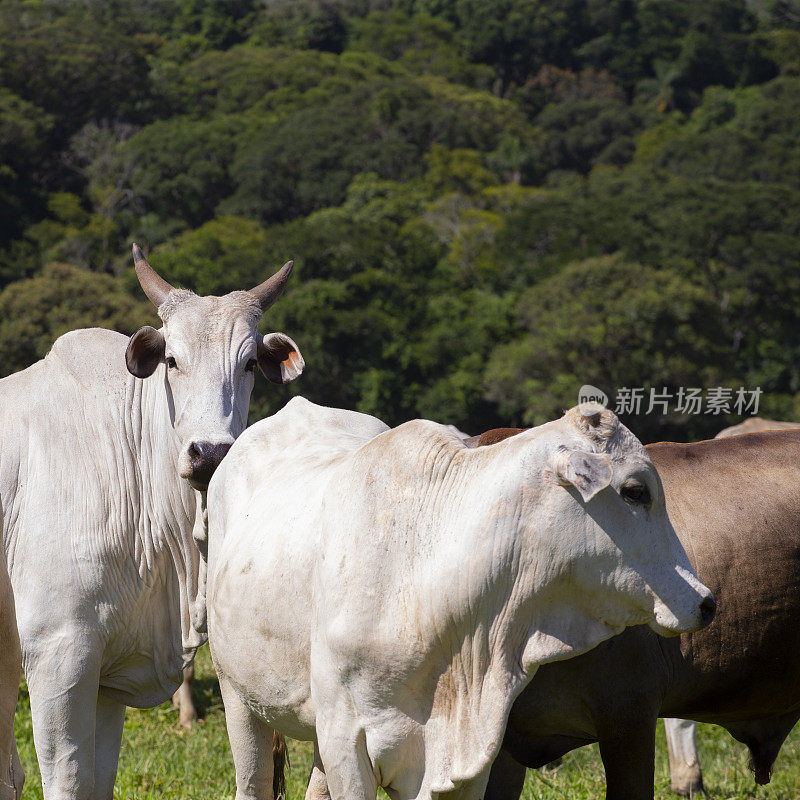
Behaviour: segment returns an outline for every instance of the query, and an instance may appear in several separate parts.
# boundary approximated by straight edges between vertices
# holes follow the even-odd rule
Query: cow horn
[[[146,295],[157,308],[164,302],[169,294],[174,288],[169,283],[159,276],[146,260],[138,244],[133,243],[132,250],[136,272],[141,286]]]
[[[250,290],[251,294],[255,295],[260,304],[262,311],[266,311],[280,296],[283,292],[289,277],[293,269],[294,261],[288,261],[280,270],[267,280]]]

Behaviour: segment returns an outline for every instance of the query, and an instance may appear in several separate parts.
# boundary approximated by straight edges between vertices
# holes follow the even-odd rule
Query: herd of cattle
[[[716,722],[750,748],[757,782],[766,783],[782,742],[800,716],[800,628],[796,624],[800,578],[800,493],[794,465],[800,458],[800,431],[772,431],[690,444],[643,445],[606,408],[582,406],[531,430],[505,429],[466,439],[447,426],[419,419],[391,429],[374,417],[294,399],[275,415],[245,429],[256,366],[277,384],[291,382],[305,369],[299,347],[284,333],[259,334],[257,324],[286,287],[292,263],[253,290],[203,298],[163,281],[134,244],[134,264],[143,290],[157,308],[163,327],[143,327],[130,338],[98,328],[63,335],[41,362],[0,381],[0,491],[5,559],[0,580],[0,800],[19,798],[24,778],[14,744],[13,719],[21,664],[28,682],[35,743],[46,800],[111,800],[126,706],[150,707],[173,696],[198,647],[208,639],[223,695],[239,800],[273,800],[282,791],[284,735],[315,742],[306,799],[373,800],[380,786],[395,800],[519,800],[525,773],[587,743],[599,742],[610,799],[652,799],[656,719],[666,716],[674,788],[688,794],[703,789],[691,720]]]

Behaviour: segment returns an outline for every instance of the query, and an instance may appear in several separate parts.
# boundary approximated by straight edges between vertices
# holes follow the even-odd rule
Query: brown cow
[[[718,600],[717,620],[705,630],[666,641],[642,627],[630,629],[578,658],[543,666],[514,704],[508,723],[502,752],[495,763],[484,800],[516,800],[520,795],[526,767],[540,767],[577,747],[598,741],[607,776],[607,799],[650,800],[653,796],[655,722],[658,716],[687,718],[721,725],[750,749],[756,782],[768,783],[772,766],[784,740],[800,716],[800,590],[800,431],[776,431],[688,444],[657,444],[646,447],[663,481],[669,515],[697,573]],[[497,435],[489,431],[478,443],[497,440]]]
[[[664,723],[670,763],[671,789],[677,793],[689,797],[704,791],[701,765],[697,748],[696,723],[692,721],[673,718],[665,718]],[[715,439],[769,430],[784,430],[800,428],[800,423],[778,421],[755,417],[749,417],[739,424],[725,428],[715,435]]]

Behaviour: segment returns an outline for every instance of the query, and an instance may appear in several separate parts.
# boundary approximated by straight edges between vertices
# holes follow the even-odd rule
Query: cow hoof
[[[198,721],[197,714],[193,712],[191,714],[181,715],[179,719],[180,726],[186,730],[191,731],[193,727],[194,723]]]
[[[694,783],[687,785],[676,785],[675,783],[671,783],[670,787],[672,792],[680,796],[691,798],[704,797],[708,798],[709,796],[704,787],[702,781],[698,784]]]
[[[691,798],[703,797],[709,797],[701,781],[700,785],[696,784],[676,786],[673,782],[670,787],[672,792],[680,796]]]
[[[702,774],[699,765],[686,766],[680,770],[673,770],[672,779],[670,785],[671,791],[678,795],[690,798],[704,796],[708,796],[703,784]]]

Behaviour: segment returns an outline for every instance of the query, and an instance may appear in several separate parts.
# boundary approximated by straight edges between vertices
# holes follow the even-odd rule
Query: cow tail
[[[285,768],[289,763],[289,759],[285,739],[277,730],[273,730],[272,752],[273,762],[273,793],[276,800],[286,797]]]

